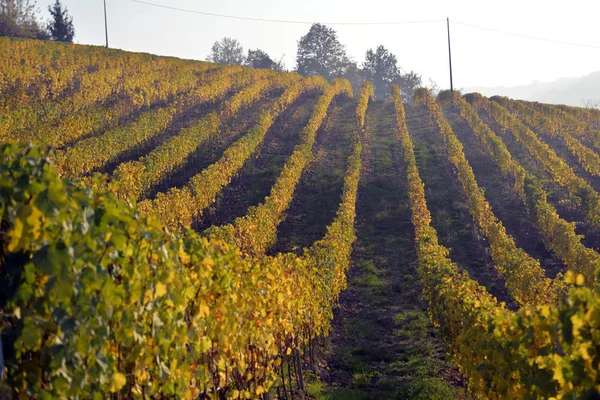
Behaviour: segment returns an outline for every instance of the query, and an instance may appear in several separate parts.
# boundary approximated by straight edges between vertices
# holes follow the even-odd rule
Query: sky
[[[332,25],[350,57],[361,64],[368,49],[383,45],[396,55],[402,71],[413,70],[422,75],[425,84],[430,78],[442,88],[449,88],[448,45],[446,18],[450,19],[454,87],[511,86],[555,80],[564,77],[578,77],[600,70],[600,36],[597,31],[600,0],[542,1],[535,0],[471,1],[425,0],[410,1],[386,0],[306,0],[293,2],[288,0],[232,0],[210,1],[186,0],[144,0],[152,3],[196,11],[257,18],[317,22],[384,22],[444,20],[439,22],[385,25]],[[245,50],[259,48],[275,59],[283,58],[287,68],[294,68],[298,40],[309,31],[310,24],[290,24],[235,20],[164,9],[138,3],[131,0],[106,0],[108,24],[109,47],[191,59],[205,60],[213,43],[226,36],[239,40]],[[75,43],[105,45],[103,0],[61,0],[73,18],[76,33]],[[507,32],[587,45],[596,47],[575,46],[508,35],[463,25],[458,22]],[[41,18],[48,19],[47,6],[55,0],[37,0]]]

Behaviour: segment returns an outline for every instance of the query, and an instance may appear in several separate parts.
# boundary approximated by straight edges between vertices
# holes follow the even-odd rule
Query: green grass
[[[367,400],[370,398],[368,394],[360,390],[344,388],[342,388],[331,393],[322,399],[327,400]]]
[[[356,268],[362,273],[357,277],[355,278],[354,283],[358,286],[362,287],[366,289],[372,294],[379,292],[386,286],[386,281],[379,277],[381,272],[377,270],[373,261],[371,260],[366,260],[362,259],[357,263]]]
[[[311,398],[317,400],[366,400],[370,399],[369,395],[365,392],[356,388],[329,388],[312,373],[308,372],[306,376],[307,382],[305,392],[306,395]]]
[[[429,321],[426,314],[422,311],[418,310],[409,310],[396,315],[394,321],[399,327],[395,331],[396,336],[418,336],[427,335],[429,332]]]
[[[397,398],[403,399],[422,400],[445,400],[457,397],[456,396],[456,392],[451,388],[441,378],[428,378],[424,379],[416,379],[401,387],[401,389],[397,392],[398,396]]]

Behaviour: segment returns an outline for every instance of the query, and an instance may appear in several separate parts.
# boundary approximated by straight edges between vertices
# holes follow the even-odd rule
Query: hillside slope
[[[600,293],[596,285],[600,268],[599,117],[591,110],[444,92],[434,99],[425,88],[415,91],[415,104],[405,105],[396,86],[391,99],[375,103],[370,82],[354,95],[348,81],[174,59],[81,46],[0,38],[0,219],[0,324],[7,391],[16,396],[95,397],[276,398],[388,399],[578,397],[600,394]]]

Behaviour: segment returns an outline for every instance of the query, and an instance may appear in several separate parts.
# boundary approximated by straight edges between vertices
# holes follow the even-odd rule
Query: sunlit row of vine
[[[582,144],[578,139],[571,135],[570,130],[566,124],[560,119],[560,110],[550,106],[546,107],[545,106],[539,107],[543,112],[539,112],[533,107],[529,106],[525,103],[516,101],[503,97],[493,97],[492,100],[496,101],[512,112],[513,112],[535,132],[548,135],[552,139],[556,140],[565,145],[571,154],[575,157],[582,168],[589,173],[595,176],[600,176],[600,156],[590,149]]]
[[[540,140],[534,133],[515,116],[511,114],[497,102],[489,101],[486,105],[486,109],[489,114],[501,127],[514,136],[516,140],[524,146],[532,157],[543,166],[544,170],[550,174],[557,186],[565,189],[571,198],[577,201],[577,205],[585,215],[587,221],[600,228],[600,197],[590,184],[576,174],[566,162],[556,155],[555,151],[548,145]]]
[[[265,200],[262,204],[250,208],[245,216],[237,218],[232,224],[212,229],[210,234],[234,243],[245,253],[254,256],[261,256],[277,241],[277,227],[282,221],[294,195],[296,187],[304,171],[313,158],[313,146],[315,142],[317,133],[324,121],[331,103],[336,96],[344,95],[352,97],[352,88],[347,80],[334,80],[315,104],[310,120],[300,133],[300,141],[287,161]],[[362,103],[369,101],[368,93],[361,97]],[[364,104],[361,110],[367,110]],[[365,86],[364,91],[368,90],[369,86]]]
[[[183,188],[172,188],[166,193],[158,193],[154,200],[147,200],[140,203],[140,208],[146,212],[153,212],[159,215],[165,225],[175,228],[185,228],[190,227],[194,219],[200,217],[205,208],[215,201],[216,197],[242,167],[248,158],[254,154],[278,116],[299,98],[303,94],[318,91],[325,91],[330,86],[322,77],[309,77],[288,87],[278,99],[266,110],[262,112],[254,126],[239,139],[226,149],[220,159],[202,171],[192,177]]]
[[[206,103],[220,101],[229,93],[253,82],[273,74],[271,71],[265,70],[249,71],[251,70],[240,71],[241,67],[225,67],[214,78],[198,86],[187,93],[180,96],[164,107],[155,108],[142,113],[135,121],[105,132],[100,135],[81,140],[73,146],[57,152],[55,160],[60,173],[70,176],[80,176],[101,168],[111,161],[115,160],[123,153],[143,144],[159,135],[176,118],[192,108]]]
[[[464,99],[458,97],[457,102],[461,114],[469,124],[481,145],[481,147],[491,160],[497,164],[503,174],[514,181],[513,187],[538,230],[542,236],[547,247],[552,251],[571,269],[585,276],[588,285],[593,286],[596,281],[597,271],[600,271],[600,255],[592,249],[585,247],[581,242],[581,237],[575,232],[576,225],[561,218],[554,207],[547,201],[547,194],[535,177],[525,170],[512,156],[501,138],[492,131],[481,119],[475,110],[490,108],[490,101],[479,95],[466,95],[472,106]]]
[[[119,192],[124,196],[137,199],[158,183],[165,179],[172,173],[183,166],[190,155],[212,137],[218,134],[224,122],[235,116],[239,111],[252,105],[273,91],[284,88],[298,81],[301,77],[295,74],[280,74],[254,83],[244,88],[229,99],[223,102],[217,111],[212,112],[188,127],[183,129],[174,136],[166,141],[138,160],[124,163],[119,166],[114,174],[119,186]]]
[[[409,194],[419,264],[418,270],[432,317],[450,351],[455,363],[467,376],[470,390],[480,398],[577,398],[597,388],[598,370],[594,362],[600,355],[597,346],[600,342],[600,292],[585,288],[571,289],[566,297],[556,306],[523,307],[517,312],[510,311],[449,259],[449,250],[438,243],[437,233],[431,225],[431,216],[426,204],[424,186],[419,176],[411,138],[406,127],[404,109],[398,88],[395,86],[393,96],[396,108],[398,135],[406,165]],[[581,275],[567,273],[564,280],[568,283],[581,284],[584,280]]]
[[[42,361],[32,366],[35,371],[44,371],[44,379],[26,369],[11,370],[10,379],[19,393],[44,391],[52,396],[103,395],[118,392],[139,395],[164,395],[251,398],[265,393],[278,380],[276,371],[283,357],[312,337],[327,333],[337,297],[345,285],[345,276],[355,235],[353,228],[357,188],[361,167],[361,132],[357,131],[339,210],[323,239],[312,245],[301,258],[288,253],[263,259],[243,259],[238,250],[222,241],[207,240],[190,231],[183,235],[167,233],[155,217],[143,217],[130,205],[114,198],[112,194],[84,190],[59,178],[38,149],[12,145],[2,147],[1,177],[2,197],[0,212],[8,221],[6,257],[29,254],[17,267],[24,269],[26,279],[19,283],[7,312],[16,316],[13,332],[17,365],[25,365],[28,358],[40,356]],[[60,369],[69,364],[68,383]],[[57,342],[62,342],[62,352],[53,354]],[[43,200],[48,195],[61,201],[54,203]],[[29,179],[28,185],[19,185],[24,176]],[[30,199],[31,203],[22,203],[23,195]]]
[[[425,89],[420,89],[414,99],[418,102],[424,101],[437,126],[436,130],[440,135],[445,148],[444,153],[457,172],[457,176],[467,200],[468,207],[475,223],[488,240],[492,260],[500,277],[504,278],[506,287],[510,295],[521,305],[531,305],[544,304],[551,301],[557,288],[553,287],[551,280],[545,277],[545,273],[539,262],[517,246],[513,238],[507,232],[501,221],[496,217],[478,184],[473,171],[463,151],[463,146],[456,137],[436,101]]]

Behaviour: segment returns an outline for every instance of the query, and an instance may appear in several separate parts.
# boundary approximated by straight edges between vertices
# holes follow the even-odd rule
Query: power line
[[[238,16],[212,13],[180,8],[158,4],[140,0],[129,0],[136,3],[137,3],[160,8],[183,12],[216,17],[250,21],[276,23],[299,24],[311,24],[316,23],[313,21],[304,21],[290,20],[270,19],[258,18]],[[439,20],[429,20],[407,21],[394,21],[372,22],[320,22],[327,25],[389,25],[412,24],[447,22],[444,20]]]
[[[316,21],[285,20],[248,17],[206,12],[176,7],[140,0],[129,0],[132,2],[158,8],[207,16],[239,20],[274,23],[299,24],[312,24]],[[600,46],[564,41],[512,32],[456,21],[449,21],[452,23],[478,29],[506,35],[566,45],[597,49],[600,49]],[[390,25],[413,24],[420,24],[446,22],[443,18],[433,20],[394,21],[380,21],[334,22],[320,22],[327,25]]]
[[[526,38],[536,40],[562,44],[567,45],[583,47],[589,48],[600,49],[600,46],[569,42],[558,40],[540,37],[511,32],[490,28],[480,26],[456,21],[451,21],[452,23],[487,31],[508,35],[518,37]]]

